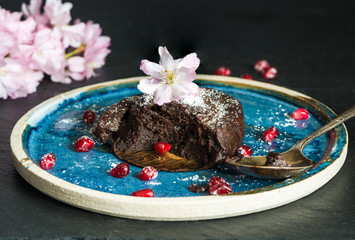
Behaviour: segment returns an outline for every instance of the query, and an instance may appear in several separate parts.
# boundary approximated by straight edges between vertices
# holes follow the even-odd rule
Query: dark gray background
[[[337,113],[341,113],[354,104],[355,88],[355,20],[352,1],[309,0],[287,1],[283,0],[215,1],[194,1],[190,0],[170,1],[157,0],[145,1],[125,1],[105,0],[99,1],[75,0],[72,16],[83,21],[93,20],[101,24],[104,34],[112,38],[112,52],[107,59],[107,64],[98,71],[97,77],[83,82],[75,82],[69,85],[55,84],[44,78],[36,93],[22,99],[0,101],[0,238],[78,238],[157,239],[355,239],[354,221],[355,207],[354,179],[355,155],[355,120],[346,123],[349,133],[349,150],[347,160],[338,174],[326,185],[308,197],[276,209],[239,217],[217,220],[186,222],[154,222],[122,219],[102,215],[75,208],[50,198],[33,188],[17,173],[12,164],[9,140],[11,129],[19,118],[29,110],[44,100],[68,90],[90,84],[121,78],[142,75],[139,69],[140,60],[146,58],[158,62],[157,46],[165,44],[176,58],[195,51],[202,61],[197,73],[212,74],[217,67],[223,65],[230,67],[234,76],[250,72],[256,80],[265,81],[253,71],[252,64],[263,57],[279,69],[279,77],[271,82],[309,95],[326,104]],[[0,6],[11,11],[20,10],[21,0],[0,0]]]

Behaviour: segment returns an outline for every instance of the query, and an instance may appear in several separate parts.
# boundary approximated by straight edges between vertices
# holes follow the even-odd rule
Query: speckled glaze
[[[305,148],[304,154],[311,159],[320,164],[317,168],[298,178],[279,181],[258,179],[242,175],[230,169],[226,166],[220,166],[214,169],[192,172],[159,172],[157,179],[145,182],[138,179],[138,175],[141,168],[130,165],[130,173],[128,177],[120,179],[110,176],[110,169],[122,161],[113,154],[109,145],[104,145],[95,139],[95,148],[88,153],[79,153],[75,151],[73,145],[80,136],[88,136],[94,138],[91,132],[96,124],[90,125],[85,124],[82,119],[83,112],[89,109],[93,110],[99,115],[109,106],[128,96],[140,93],[136,88],[138,78],[118,81],[89,87],[75,91],[62,97],[58,96],[56,101],[45,102],[29,113],[23,121],[21,128],[15,126],[14,131],[20,130],[21,142],[26,158],[19,157],[12,141],[12,149],[15,155],[14,164],[22,176],[38,189],[58,199],[83,208],[112,215],[144,219],[177,220],[204,219],[238,215],[261,210],[257,206],[247,211],[231,212],[226,211],[220,217],[215,214],[198,214],[194,217],[187,214],[183,216],[171,214],[167,216],[142,217],[139,213],[125,214],[114,211],[104,211],[99,207],[90,207],[76,202],[75,198],[78,192],[87,191],[102,198],[103,194],[109,193],[110,198],[121,197],[136,200],[138,199],[130,196],[132,192],[146,188],[152,189],[155,193],[155,199],[170,199],[181,202],[191,199],[202,200],[216,198],[205,193],[193,193],[188,190],[188,186],[194,183],[202,185],[206,184],[210,178],[217,175],[226,179],[233,188],[235,194],[216,197],[221,199],[264,193],[272,193],[279,189],[291,189],[300,182],[310,181],[312,177],[323,171],[340,158],[337,170],[345,159],[347,144],[347,134],[344,125],[340,125],[332,131],[316,139]],[[224,92],[239,100],[242,104],[244,111],[246,126],[246,132],[244,143],[253,149],[253,155],[265,155],[270,151],[286,151],[295,143],[321,126],[326,121],[334,117],[334,113],[327,107],[315,100],[304,95],[285,89],[268,84],[225,77],[207,76],[200,75],[197,82],[200,86],[211,87]],[[66,197],[51,194],[52,190],[47,191],[33,183],[33,177],[30,181],[27,176],[33,176],[32,168],[36,168],[36,172],[43,173],[44,182],[48,182],[51,187],[60,188],[64,181],[75,192]],[[54,169],[46,171],[39,168],[39,161],[42,155],[52,151],[58,158]],[[262,141],[262,132],[270,126],[276,126],[280,131],[279,137],[270,143]],[[305,107],[311,114],[308,120],[296,121],[290,118],[291,113],[299,107]],[[270,203],[266,209],[292,201],[312,192],[317,189],[297,193],[290,199],[286,198],[282,203]],[[325,182],[337,173],[333,172]]]

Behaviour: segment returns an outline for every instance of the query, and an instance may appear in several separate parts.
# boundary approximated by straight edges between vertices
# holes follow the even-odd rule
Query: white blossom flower
[[[178,100],[191,95],[198,96],[200,90],[197,84],[193,83],[196,78],[196,70],[200,63],[199,59],[195,53],[189,54],[183,58],[174,60],[172,56],[168,51],[166,47],[159,47],[160,60],[159,64],[142,59],[140,69],[152,78],[145,78],[139,81],[138,89],[142,92],[148,94],[154,94],[154,102],[159,105],[162,105],[169,102]]]

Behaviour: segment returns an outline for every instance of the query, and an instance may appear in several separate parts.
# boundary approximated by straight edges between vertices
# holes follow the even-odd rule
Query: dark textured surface
[[[160,106],[154,103],[152,98],[145,95],[138,95],[126,98],[110,107],[102,114],[94,131],[95,136],[99,137],[102,142],[106,142],[107,138],[111,139],[113,151],[119,156],[122,154],[131,154],[136,152],[153,150],[156,143],[161,142],[173,143],[170,152],[180,157],[188,159],[198,163],[204,167],[211,168],[217,164],[221,164],[227,159],[232,158],[237,150],[243,143],[245,127],[242,107],[239,101],[224,93],[211,88],[200,88],[200,95],[195,102],[181,101],[183,102],[174,101]]]
[[[105,34],[112,38],[112,53],[108,57],[106,66],[99,71],[97,78],[84,82],[76,82],[70,85],[55,84],[46,79],[40,85],[37,92],[24,99],[10,100],[0,100],[0,238],[59,238],[174,239],[355,239],[355,180],[355,120],[349,120],[346,125],[349,132],[349,150],[346,162],[338,174],[328,183],[310,196],[276,209],[239,217],[217,220],[189,222],[153,222],[132,220],[110,217],[75,208],[50,198],[35,189],[18,175],[12,164],[9,143],[10,132],[17,120],[30,109],[46,99],[68,90],[89,84],[142,74],[139,69],[140,59],[158,60],[157,49],[158,45],[166,45],[174,56],[180,57],[195,50],[202,61],[197,73],[211,74],[220,65],[230,66],[235,77],[243,73],[250,73],[258,80],[262,80],[252,69],[251,64],[260,58],[265,58],[280,71],[279,77],[272,83],[302,92],[326,104],[337,113],[341,113],[354,104],[355,88],[354,72],[355,54],[355,20],[351,1],[316,0],[312,1],[253,0],[247,1],[192,1],[188,0],[174,1],[123,1],[105,0],[101,1],[75,0],[72,15],[85,21],[92,19],[101,24]],[[20,10],[21,0],[0,0],[0,6],[12,10]]]

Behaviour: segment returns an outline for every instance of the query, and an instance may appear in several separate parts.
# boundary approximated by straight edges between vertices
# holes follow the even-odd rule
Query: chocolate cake
[[[199,96],[195,97],[191,96],[159,106],[153,102],[153,96],[144,94],[132,96],[122,100],[117,104],[111,106],[102,114],[93,133],[103,142],[111,140],[112,146],[115,153],[121,152],[126,154],[144,150],[153,150],[154,144],[160,141],[169,143],[172,147],[170,152],[178,156],[201,163],[207,167],[211,167],[217,164],[223,163],[225,159],[233,157],[243,142],[245,128],[243,110],[239,101],[224,93],[211,88],[201,88]]]

